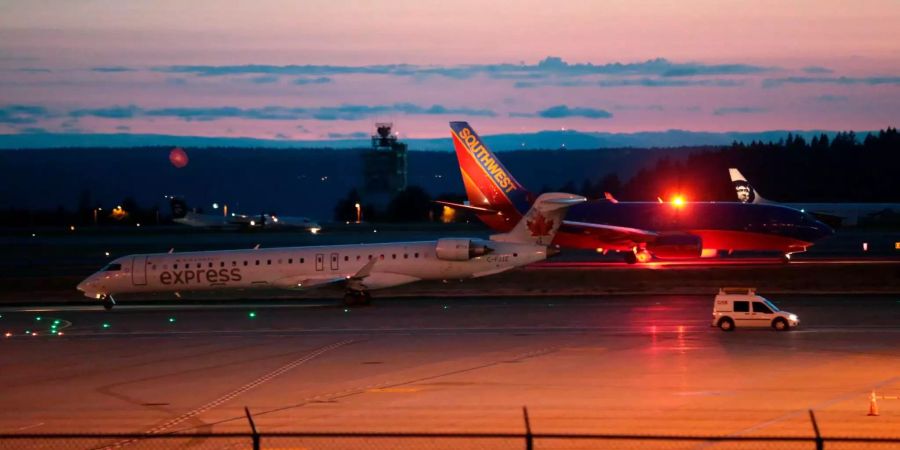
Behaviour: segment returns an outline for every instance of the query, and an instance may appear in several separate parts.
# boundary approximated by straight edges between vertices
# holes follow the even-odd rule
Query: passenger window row
[[[415,252],[411,254],[407,253],[402,254],[402,259],[416,259],[420,258],[420,252]],[[183,270],[192,268],[190,263],[177,263],[172,265],[172,269],[177,270],[180,266]],[[261,265],[261,260],[241,260],[243,266],[247,266],[252,262],[257,266]],[[121,265],[117,264],[110,264],[105,270],[109,271],[116,270],[121,270]],[[238,267],[238,261],[231,260],[231,267]],[[294,264],[294,258],[287,258],[287,264]],[[300,258],[296,261],[300,264],[305,264],[305,258]],[[226,261],[219,261],[219,267],[226,267]],[[214,268],[214,262],[207,262],[207,268]],[[266,259],[266,265],[272,265],[274,260]],[[150,263],[153,270],[157,270],[159,265]],[[347,262],[350,260],[350,255],[344,255],[344,261]],[[398,259],[398,254],[391,254],[391,258],[395,260]],[[361,261],[362,255],[356,255],[354,260]],[[278,259],[276,264],[284,264],[284,259]],[[196,268],[203,268],[203,263],[196,263]],[[161,266],[163,270],[168,270],[168,263]],[[370,253],[367,258],[370,260],[374,257]],[[385,254],[381,254],[380,259],[385,259]]]

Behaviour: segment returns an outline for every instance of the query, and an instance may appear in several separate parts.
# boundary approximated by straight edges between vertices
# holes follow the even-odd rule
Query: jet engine
[[[652,242],[647,244],[646,248],[655,256],[662,259],[695,258],[700,257],[702,252],[702,239],[698,236],[687,234],[663,234]]]
[[[445,238],[437,240],[436,255],[438,259],[450,261],[466,261],[476,257],[483,256],[491,252],[492,249],[482,244],[476,243],[469,239],[453,238]]]

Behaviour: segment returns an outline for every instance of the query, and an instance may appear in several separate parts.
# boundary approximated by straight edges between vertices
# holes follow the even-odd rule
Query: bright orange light
[[[128,217],[128,212],[126,211],[119,205],[111,211],[109,217],[115,220],[120,221]]]
[[[456,212],[454,209],[447,206],[443,206],[441,217],[441,223],[449,223],[455,221]]]
[[[639,263],[645,263],[650,261],[652,257],[650,253],[645,251],[641,251],[636,253],[636,257]]]

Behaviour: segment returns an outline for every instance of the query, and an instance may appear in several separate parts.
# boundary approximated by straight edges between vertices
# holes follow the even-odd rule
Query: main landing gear
[[[103,306],[105,310],[110,311],[114,307],[116,303],[114,299],[111,295],[103,295],[100,299]]]
[[[352,290],[348,290],[345,294],[343,300],[345,306],[367,306],[371,304],[371,294],[367,291]]]
[[[788,252],[783,255],[781,259],[782,263],[787,264],[791,263],[793,253],[800,253],[798,252]]]
[[[648,262],[653,258],[649,251],[645,248],[635,248],[633,251],[625,253],[625,262],[629,264],[644,263]]]

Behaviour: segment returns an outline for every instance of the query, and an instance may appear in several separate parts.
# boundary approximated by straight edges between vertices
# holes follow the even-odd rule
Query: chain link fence
[[[0,450],[107,450],[118,449],[141,450],[185,449],[198,450],[407,450],[594,450],[598,449],[641,450],[659,449],[672,450],[748,450],[771,449],[775,450],[858,449],[888,450],[900,448],[900,438],[824,437],[688,436],[634,435],[502,434],[386,433],[254,433],[242,434],[175,434],[159,435],[137,434],[34,434],[0,435]]]
[[[828,437],[820,435],[814,413],[810,411],[811,434],[807,436],[665,435],[589,434],[553,434],[532,432],[527,409],[523,409],[524,417],[524,430],[520,433],[371,433],[306,432],[259,433],[250,412],[245,408],[250,431],[244,433],[96,434],[0,434],[0,450],[110,450],[117,449],[140,450],[188,449],[195,450],[427,450],[593,450],[604,449],[627,450],[767,450],[877,450],[900,449],[900,438]]]

